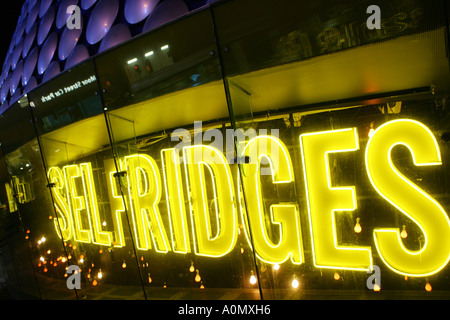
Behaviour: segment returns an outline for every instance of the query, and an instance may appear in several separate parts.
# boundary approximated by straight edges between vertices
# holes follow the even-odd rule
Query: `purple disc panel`
[[[65,66],[65,70],[69,69],[79,63],[89,58],[89,54],[88,50],[84,45],[80,44],[75,47],[72,52],[67,59]]]
[[[119,0],[100,0],[94,9],[90,18],[88,25],[87,24],[86,38],[89,44],[95,44],[99,42],[108,32],[112,26],[117,16],[119,9]]]
[[[156,7],[146,21],[142,32],[145,32],[164,24],[181,16],[189,12],[186,4],[181,0],[166,0]]]
[[[17,65],[12,75],[11,81],[10,88],[11,95],[14,95],[16,92],[20,83],[20,81],[22,77],[23,69],[23,64],[24,66],[23,60],[20,60]]]
[[[54,0],[42,0],[40,7],[39,16],[41,18],[46,14],[51,5],[53,1]]]
[[[70,29],[66,27],[63,32],[60,39],[58,55],[60,60],[65,60],[76,46],[80,38],[83,29]]]
[[[43,78],[43,82],[45,82],[53,78],[59,74],[61,70],[60,69],[59,63],[57,61],[53,61],[49,66],[45,72]]]
[[[45,71],[52,60],[56,51],[58,42],[58,37],[56,33],[52,33],[47,39],[42,47],[39,57],[38,62],[38,73],[42,75]]]
[[[97,0],[81,0],[81,6],[83,10],[88,10],[91,6],[97,2]]]
[[[132,24],[138,23],[144,20],[153,10],[159,2],[159,0],[127,0],[125,4],[124,11],[125,17],[128,22]]]
[[[40,23],[38,31],[37,40],[37,44],[40,45],[44,42],[52,27],[55,19],[56,10],[55,7],[51,6]]]
[[[27,35],[24,40],[22,54],[23,58],[26,58],[33,44],[36,37],[38,25],[39,24],[35,23],[32,28]]]
[[[35,47],[30,53],[26,59],[24,64],[22,78],[22,86],[26,86],[31,78],[35,70],[37,63],[39,55],[39,48]]]
[[[121,43],[126,41],[131,38],[131,34],[129,29],[126,25],[122,24],[118,24],[114,26],[113,26],[103,39],[99,48],[99,53],[104,51]]]

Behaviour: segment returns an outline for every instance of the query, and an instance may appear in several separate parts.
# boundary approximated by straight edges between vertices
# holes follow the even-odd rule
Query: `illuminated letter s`
[[[54,219],[55,228],[57,233],[59,237],[66,241],[70,240],[72,236],[72,220],[70,214],[69,206],[66,199],[64,197],[65,191],[65,187],[63,174],[61,170],[57,167],[51,167],[48,172],[48,178],[49,182],[55,185],[51,190],[54,200],[56,211],[59,217]]]
[[[411,276],[425,276],[436,273],[448,263],[450,256],[450,222],[446,213],[439,203],[401,174],[392,163],[391,154],[392,149],[398,145],[405,145],[410,151],[415,165],[420,166],[441,165],[440,151],[434,136],[428,128],[417,121],[403,119],[389,122],[384,124],[377,129],[369,140],[366,151],[366,167],[370,181],[378,193],[400,211],[416,223],[423,233],[425,240],[423,247],[418,251],[411,251],[404,247],[398,228],[382,228],[374,230],[375,244],[381,257],[388,267],[398,273]]]

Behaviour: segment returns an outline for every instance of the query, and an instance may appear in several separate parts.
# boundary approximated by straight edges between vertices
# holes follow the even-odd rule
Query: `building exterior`
[[[5,286],[13,299],[336,299],[448,299],[450,284],[450,159],[448,19],[447,1],[404,0],[374,1],[232,0],[217,1],[131,0],[27,0],[24,6],[1,74],[0,143],[1,261]]]

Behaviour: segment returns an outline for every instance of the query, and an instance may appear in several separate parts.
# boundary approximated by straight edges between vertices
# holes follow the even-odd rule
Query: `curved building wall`
[[[94,55],[98,54],[110,48],[189,13],[214,1],[199,0],[188,1],[180,0],[127,0],[91,0],[87,1],[75,0],[26,0],[23,6],[2,69],[0,81],[1,92],[0,103],[4,109],[16,102],[20,96],[28,92],[38,85],[44,83],[49,79]]]
[[[0,119],[0,180],[1,223],[0,242],[3,276],[9,295],[16,299],[331,299],[440,299],[448,297],[450,244],[448,91],[449,77],[447,8],[441,3],[425,1],[378,1],[383,14],[379,30],[367,27],[369,1],[279,1],[233,0],[213,2],[182,2],[189,15],[174,9],[176,1],[155,1],[86,1],[26,1],[18,33],[25,39],[13,40],[11,54],[22,48],[14,70],[21,70],[22,79],[18,83],[8,57],[3,88],[7,91]],[[64,6],[80,5],[84,29],[67,31]],[[48,24],[49,34],[25,42],[29,20],[29,34],[37,23]],[[24,78],[36,86],[11,100],[11,87],[22,90]],[[55,9],[54,22],[44,22],[52,4]]]

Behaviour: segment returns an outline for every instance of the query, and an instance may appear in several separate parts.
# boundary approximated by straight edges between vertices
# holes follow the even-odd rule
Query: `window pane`
[[[202,11],[146,35],[141,38],[97,59],[98,73],[107,112],[108,121],[112,135],[128,211],[135,228],[134,238],[148,299],[260,299],[258,284],[249,279],[255,279],[254,257],[244,233],[235,195],[237,179],[237,166],[230,161],[234,159],[233,141],[230,148],[226,149],[227,132],[231,127],[212,25],[209,11]],[[187,153],[194,148],[212,147],[217,149],[217,163],[210,162],[210,158],[204,157],[201,166],[189,165],[183,158],[183,151]]]

